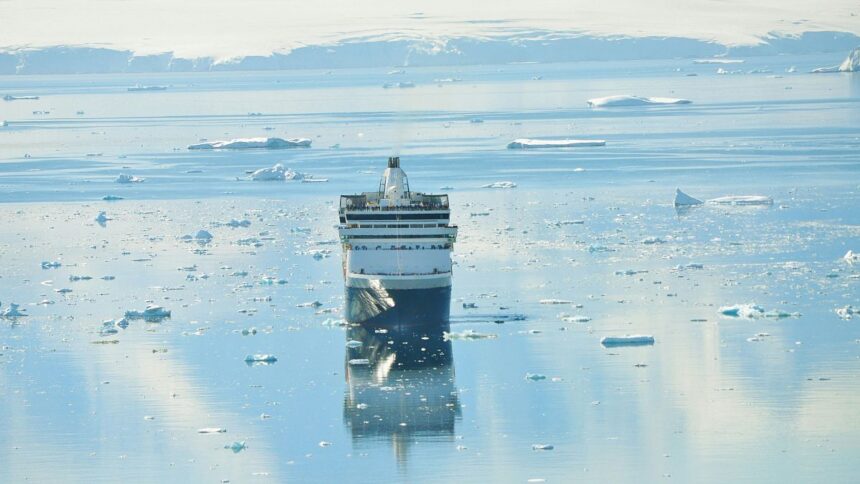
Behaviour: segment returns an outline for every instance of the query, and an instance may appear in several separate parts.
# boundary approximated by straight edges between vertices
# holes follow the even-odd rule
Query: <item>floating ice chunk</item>
[[[109,195],[105,195],[107,196],[103,196],[102,199],[104,201],[114,201],[123,200],[124,198],[119,196]]]
[[[39,96],[28,95],[22,96],[15,96],[6,94],[3,98],[4,101],[26,100],[38,100]]]
[[[272,167],[259,169],[253,172],[250,176],[253,181],[285,181],[286,169],[282,164],[278,163]]]
[[[355,359],[350,359],[347,363],[351,366],[366,366],[370,364],[369,359],[362,358],[359,358]]]
[[[665,240],[658,237],[649,237],[642,240],[642,244],[646,245],[650,245],[663,244],[667,242]]]
[[[520,138],[510,142],[507,146],[508,149],[525,149],[548,148],[590,147],[605,146],[606,140],[565,139],[554,140],[550,139],[534,139]]]
[[[707,58],[705,59],[697,59],[693,60],[693,64],[735,64],[744,63],[744,60],[737,59],[719,58]]]
[[[334,444],[331,443],[333,442],[325,441],[320,441],[318,445],[321,447],[328,447]]]
[[[472,340],[489,339],[493,339],[497,338],[497,334],[487,333],[480,333],[470,329],[468,329],[461,332],[455,333],[443,332],[443,341],[464,340]]]
[[[204,243],[208,243],[213,239],[213,235],[209,232],[205,230],[200,230],[194,235],[193,239],[198,242]]]
[[[228,432],[226,428],[220,428],[210,427],[208,428],[204,428],[198,429],[197,433],[203,434],[224,433]]]
[[[843,260],[844,260],[849,263],[860,262],[860,253],[856,253],[851,250],[850,250],[843,256]]]
[[[62,266],[62,263],[58,261],[52,261],[54,262],[46,261],[42,261],[41,264],[41,268],[44,269],[53,269],[58,268]]]
[[[759,317],[764,315],[765,311],[762,307],[755,304],[736,304],[738,305],[724,306],[719,308],[719,313],[724,316],[751,319]]]
[[[171,311],[157,305],[150,304],[142,311],[138,311],[130,310],[125,313],[125,318],[131,320],[142,319],[149,322],[160,322],[160,321],[171,317]]]
[[[562,321],[576,323],[585,323],[591,321],[591,318],[586,316],[580,315],[576,315],[572,316],[566,316],[562,317]]]
[[[255,354],[251,355],[247,355],[244,360],[246,363],[251,364],[259,363],[266,364],[271,364],[277,362],[277,358],[273,355],[269,354]]]
[[[533,444],[532,446],[532,450],[539,451],[553,450],[554,449],[554,445],[548,444]]]
[[[836,309],[835,311],[838,316],[843,319],[851,319],[855,315],[860,315],[860,308],[855,308],[851,305],[848,305],[841,308]]]
[[[363,346],[363,343],[360,341],[354,340],[351,340],[347,341],[346,346],[348,348],[354,349]]]
[[[542,299],[538,302],[541,304],[557,305],[560,304],[573,304],[573,302],[569,300],[559,299]]]
[[[238,453],[246,449],[246,445],[245,441],[234,441],[233,443],[225,445],[224,448],[230,450],[234,453]]]
[[[313,301],[311,302],[300,303],[295,306],[301,308],[318,308],[322,306],[322,303],[318,301]]]
[[[678,207],[681,206],[689,206],[700,205],[704,203],[700,200],[692,197],[683,192],[679,189],[676,189],[674,201],[674,206]]]
[[[626,335],[624,336],[619,336],[603,337],[600,342],[602,346],[630,346],[649,345],[653,345],[655,341],[654,337],[650,335]]]
[[[302,147],[309,147],[311,144],[311,140],[306,138],[297,138],[285,139],[274,137],[265,138],[263,137],[255,138],[243,138],[226,141],[205,142],[196,144],[189,145],[186,149],[193,150],[232,149],[280,149]]]
[[[775,319],[794,318],[798,318],[802,316],[799,312],[790,312],[779,310],[772,310],[764,312],[763,317],[767,318]]]
[[[90,276],[85,276],[87,275],[81,276],[75,275],[71,275],[70,274],[69,279],[70,282],[85,281],[91,280],[93,278]]]
[[[224,222],[219,222],[215,225],[219,225],[235,228],[243,227],[244,228],[251,226],[251,221],[246,219],[241,220],[231,219],[230,221]]]
[[[760,195],[744,195],[742,196],[725,196],[707,200],[707,204],[724,205],[773,205],[773,199],[769,197]]]
[[[514,188],[518,185],[516,183],[509,181],[501,181],[497,182],[494,182],[483,186],[480,188],[503,189],[510,188]]]
[[[143,85],[138,84],[128,87],[127,90],[129,92],[136,92],[157,91],[162,91],[167,90],[168,86],[152,85]]]
[[[477,304],[473,302],[464,302],[462,305],[463,309],[477,309]]]
[[[132,175],[126,174],[120,174],[115,180],[116,183],[125,184],[138,183],[142,183],[146,179],[137,177]]]
[[[105,225],[107,221],[112,220],[112,219],[107,216],[105,211],[100,211],[97,217],[95,217],[94,221],[103,226]]]
[[[526,373],[525,378],[527,380],[534,381],[538,381],[545,380],[546,376],[541,374],[535,373]]]
[[[621,107],[651,105],[666,105],[689,104],[693,101],[685,99],[660,97],[645,97],[630,95],[616,95],[612,96],[591,99],[587,101],[588,107]]]
[[[14,303],[10,303],[9,307],[8,307],[0,313],[0,317],[9,319],[21,317],[25,317],[28,315],[23,310],[19,309],[19,304]]]

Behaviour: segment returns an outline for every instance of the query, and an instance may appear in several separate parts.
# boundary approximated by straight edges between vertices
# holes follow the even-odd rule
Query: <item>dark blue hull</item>
[[[430,327],[449,323],[450,312],[451,286],[437,288],[401,290],[381,290],[346,287],[345,319],[349,323],[390,328],[417,326]]]

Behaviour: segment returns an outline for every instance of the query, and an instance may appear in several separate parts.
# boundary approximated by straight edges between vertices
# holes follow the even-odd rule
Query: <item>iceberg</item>
[[[10,303],[9,307],[4,310],[0,313],[0,317],[9,319],[28,316],[23,311],[19,309],[19,305],[15,303]]]
[[[693,102],[689,100],[677,98],[653,97],[643,97],[631,95],[617,95],[591,99],[586,102],[589,107],[620,107],[650,105],[666,105],[689,104]]]
[[[683,192],[679,189],[676,189],[674,201],[674,207],[687,206],[691,206],[700,205],[704,203],[700,200],[690,196]]]
[[[812,73],[825,73],[848,72],[856,72],[860,71],[860,46],[851,51],[846,59],[838,66],[831,66],[816,68],[810,71]]]
[[[235,149],[282,149],[300,147],[309,147],[311,144],[311,140],[306,138],[297,138],[285,139],[274,137],[266,138],[262,137],[256,138],[242,138],[225,141],[206,142],[189,145],[186,149],[193,150]]]
[[[724,316],[731,317],[737,317],[749,319],[753,319],[764,315],[765,311],[762,307],[755,304],[737,304],[735,305],[719,307],[719,313]]]
[[[844,260],[849,263],[860,262],[860,253],[856,253],[851,250],[850,250],[843,256],[843,260]]]
[[[278,163],[272,167],[259,169],[250,174],[250,178],[254,181],[274,181],[297,180],[306,181],[307,177],[304,173],[296,172],[283,166],[282,164]]]
[[[553,140],[520,138],[510,142],[507,146],[508,149],[524,149],[547,148],[589,147],[600,146],[605,146],[606,140],[589,140],[567,139]]]
[[[860,71],[860,47],[853,50],[844,61],[840,65],[838,69],[841,72],[856,72]]]
[[[120,174],[115,180],[116,183],[124,184],[137,183],[141,183],[145,181],[145,179],[130,175],[126,174]]]
[[[112,219],[107,216],[105,211],[100,211],[97,217],[95,217],[94,221],[98,223],[99,225],[104,226],[105,226],[106,222]]]
[[[142,319],[148,322],[159,322],[164,319],[171,317],[171,311],[157,305],[150,304],[142,311],[136,311],[134,310],[126,311],[124,318],[130,320]]]
[[[604,347],[613,346],[630,346],[653,345],[655,341],[654,337],[650,335],[626,335],[624,336],[617,336],[603,337],[600,342]]]
[[[253,355],[247,355],[244,360],[247,364],[271,364],[277,362],[277,358],[273,355],[269,354],[255,354]]]

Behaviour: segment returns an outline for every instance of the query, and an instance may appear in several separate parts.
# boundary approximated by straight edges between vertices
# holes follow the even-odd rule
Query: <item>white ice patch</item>
[[[250,364],[259,363],[269,364],[277,362],[277,358],[273,355],[269,354],[254,354],[252,355],[247,355],[244,360],[245,362]]]
[[[520,138],[510,142],[507,146],[508,149],[525,149],[548,148],[590,147],[601,146],[605,146],[606,140],[565,139],[554,140],[546,139],[534,139]]]
[[[843,256],[843,260],[849,263],[851,263],[860,262],[860,253],[856,253],[851,250],[850,250]]]
[[[690,104],[692,101],[685,99],[677,98],[655,97],[645,97],[630,95],[617,95],[591,99],[587,101],[588,106],[593,108],[600,107],[622,107],[652,105],[667,105]]]
[[[186,148],[193,150],[234,149],[232,150],[245,149],[280,149],[302,147],[310,147],[312,140],[305,138],[297,138],[285,139],[274,137],[266,138],[260,137],[258,138],[242,138],[225,141],[206,142],[190,145]]]
[[[254,181],[274,181],[297,180],[303,180],[307,177],[305,174],[294,171],[284,167],[282,164],[278,163],[272,167],[259,169],[253,172],[249,177]]]
[[[860,315],[860,308],[856,308],[850,305],[848,305],[841,308],[836,309],[835,311],[838,316],[843,319],[852,319],[852,317],[856,315]]]
[[[150,304],[142,311],[136,311],[134,310],[126,311],[125,318],[129,320],[142,319],[149,322],[159,322],[164,319],[171,317],[171,311],[157,305]]]
[[[443,341],[464,340],[472,340],[489,339],[493,339],[497,338],[497,334],[487,333],[480,333],[470,329],[468,329],[458,333],[443,332]]]
[[[707,58],[705,59],[697,59],[693,60],[693,64],[735,64],[744,63],[744,60],[737,59],[719,58]]]

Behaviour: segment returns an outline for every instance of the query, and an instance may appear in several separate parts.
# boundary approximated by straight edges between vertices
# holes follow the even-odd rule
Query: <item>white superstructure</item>
[[[343,248],[343,268],[347,287],[390,290],[439,288],[451,285],[452,266],[451,255],[458,228],[450,224],[450,209],[447,195],[434,195],[410,192],[407,176],[399,166],[399,157],[390,157],[377,191],[341,196],[339,214],[340,219],[339,232]]]

